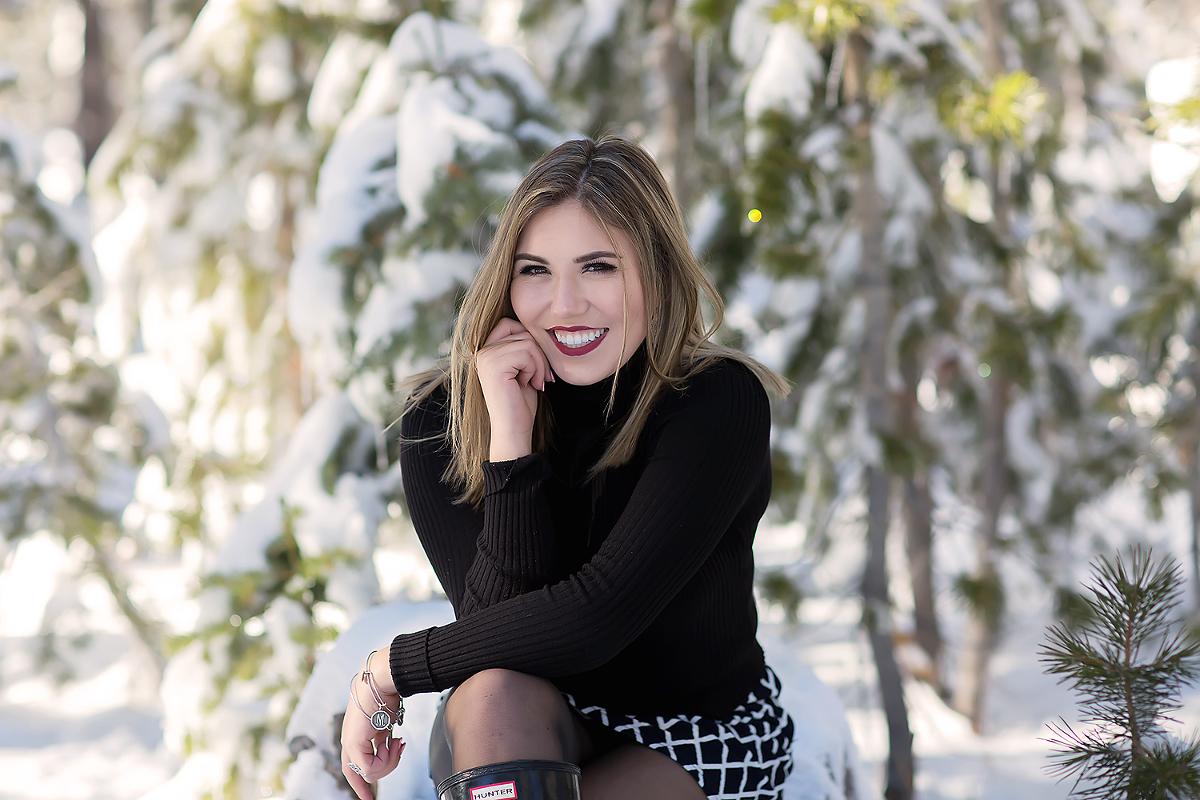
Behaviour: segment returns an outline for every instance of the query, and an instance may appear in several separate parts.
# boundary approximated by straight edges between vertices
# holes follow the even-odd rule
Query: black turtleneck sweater
[[[456,492],[440,481],[448,462],[446,394],[438,390],[402,419],[401,469],[408,508],[422,544],[456,612],[456,623],[395,637],[391,651],[391,673],[401,695],[447,689],[486,668],[506,668],[544,677],[582,702],[628,713],[725,717],[758,685],[766,666],[756,638],[757,617],[753,596],[752,538],[770,495],[768,400],[759,381],[744,365],[724,360],[693,376],[683,390],[666,392],[648,418],[632,461],[589,481],[587,474],[634,400],[646,360],[640,349],[618,373],[616,405],[606,424],[603,411],[611,388],[611,378],[588,387],[547,382],[543,402],[549,402],[553,423],[551,449],[507,462],[485,463],[485,496],[480,508],[455,503]]]

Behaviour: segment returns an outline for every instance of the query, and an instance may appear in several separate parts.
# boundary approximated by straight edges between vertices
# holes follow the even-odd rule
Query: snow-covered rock
[[[346,710],[348,688],[368,651],[386,646],[396,634],[451,622],[454,614],[447,602],[383,605],[370,609],[339,637],[334,647],[318,661],[291,718],[285,735],[296,758],[285,778],[285,797],[289,800],[344,800],[348,795],[341,785],[339,748],[340,716]],[[781,640],[759,634],[768,662],[783,682],[781,702],[795,720],[794,769],[785,786],[784,797],[793,800],[874,800],[872,785],[863,772],[841,700]],[[439,696],[431,693],[407,697],[403,736],[408,746],[398,768],[379,782],[377,800],[435,800],[434,788],[428,776],[428,742]]]

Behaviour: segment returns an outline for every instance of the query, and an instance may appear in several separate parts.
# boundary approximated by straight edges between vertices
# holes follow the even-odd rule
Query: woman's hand
[[[392,729],[377,731],[366,715],[378,709],[378,705],[359,672],[353,679],[341,734],[342,751],[341,756],[343,774],[352,789],[360,800],[370,800],[374,797],[372,785],[395,769],[405,748],[404,739],[391,739]],[[400,701],[390,677],[388,648],[369,655],[365,669],[371,670],[378,691],[394,718]],[[379,667],[382,661],[382,672],[375,672],[372,661]],[[353,770],[351,763],[362,773]]]
[[[490,460],[495,462],[515,459],[532,452],[532,431],[538,403],[537,391],[544,390],[546,380],[554,380],[547,358],[530,333],[516,320],[505,318],[500,321],[476,356],[476,367],[491,420]]]

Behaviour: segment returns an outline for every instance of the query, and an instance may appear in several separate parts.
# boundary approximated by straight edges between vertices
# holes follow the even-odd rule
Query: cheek
[[[510,289],[509,301],[515,316],[524,324],[531,317],[533,304],[532,304],[529,290],[515,286]]]
[[[647,323],[647,306],[640,282],[631,281],[627,299],[627,311],[631,325],[631,330],[645,332]]]

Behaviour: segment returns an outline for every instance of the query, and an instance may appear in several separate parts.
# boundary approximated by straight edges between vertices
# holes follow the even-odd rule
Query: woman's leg
[[[706,800],[694,777],[668,757],[637,743],[624,744],[592,760],[593,741],[583,722],[574,714],[557,688],[546,680],[515,671],[494,669],[477,673],[455,689],[447,699],[444,710],[445,733],[450,748],[454,773],[489,764],[516,760],[539,759],[584,764],[582,784],[584,800]]]
[[[445,726],[455,773],[478,766],[513,760],[534,759],[579,763],[590,755],[590,741],[582,726],[556,687],[546,680],[511,670],[491,669],[476,674],[457,687],[447,700],[445,707]]]
[[[669,757],[641,744],[628,744],[620,747],[587,764],[582,771],[582,791],[584,800],[706,800],[706,796],[693,776]]]

